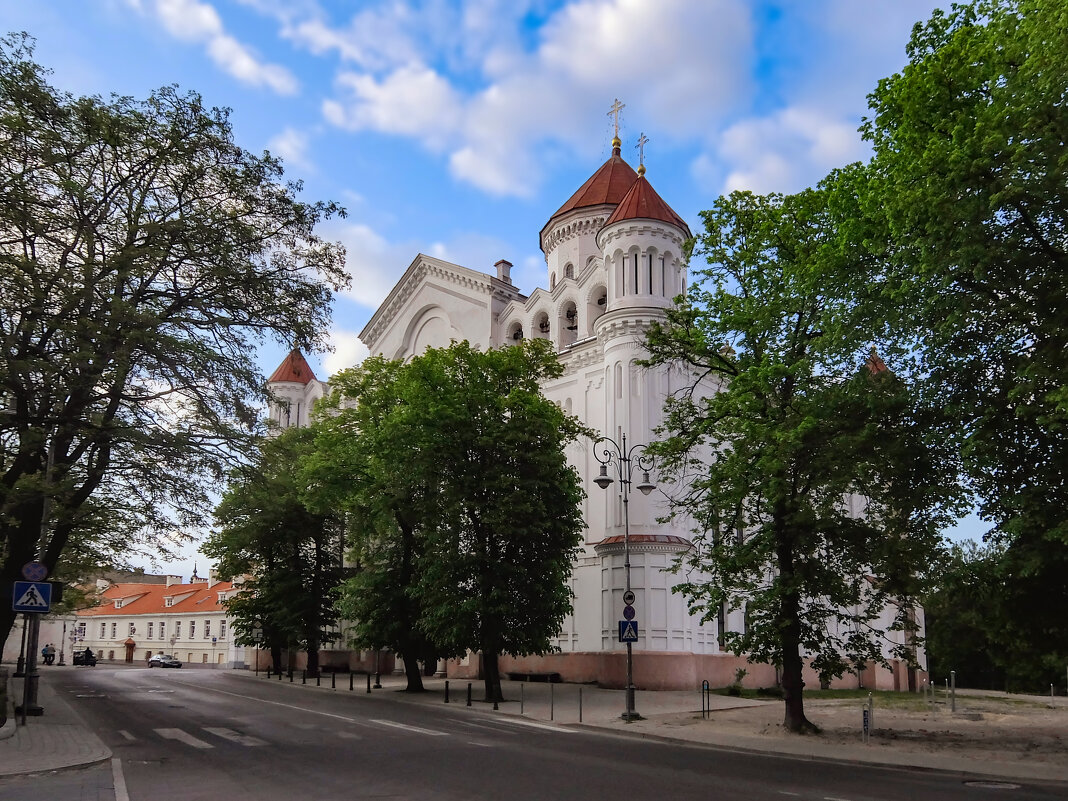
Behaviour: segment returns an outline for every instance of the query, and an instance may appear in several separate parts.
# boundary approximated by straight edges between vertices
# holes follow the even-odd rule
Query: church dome
[[[541,231],[541,236],[543,241],[546,232],[559,218],[575,210],[606,205],[615,206],[625,197],[639,176],[636,172],[621,156],[621,142],[614,138],[612,155],[550,218]]]
[[[685,222],[657,193],[645,177],[643,169],[625,195],[618,203],[614,211],[605,223],[604,228],[625,220],[644,219],[668,223],[680,229],[687,238],[691,236],[690,230]]]

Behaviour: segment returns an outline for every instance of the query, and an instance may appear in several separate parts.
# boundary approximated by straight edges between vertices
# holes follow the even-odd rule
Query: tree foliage
[[[983,503],[982,511],[1007,536],[1045,537],[1061,549],[1068,544],[1068,302],[1068,109],[1063,98],[1068,79],[1068,6],[1059,0],[977,0],[934,15],[915,28],[907,49],[909,62],[902,72],[881,81],[870,97],[870,114],[862,131],[875,150],[866,196],[871,216],[886,218],[894,268],[886,286],[899,315],[896,335],[923,355],[919,373],[927,378],[923,392],[957,419],[958,436],[971,483]]]
[[[341,210],[331,204],[298,202],[299,184],[284,182],[280,163],[267,155],[255,156],[235,144],[227,111],[204,108],[198,96],[165,87],[144,100],[71,96],[50,87],[45,70],[32,61],[32,40],[14,35],[0,41],[0,402],[11,413],[0,416],[0,582],[17,578],[20,566],[39,555],[53,573],[68,546],[118,562],[139,545],[160,553],[211,508],[206,490],[223,475],[232,454],[245,445],[264,395],[263,378],[254,362],[255,345],[266,337],[307,346],[322,342],[327,328],[332,287],[343,284],[343,250],[314,234],[318,221]],[[0,611],[0,638],[6,638],[13,618],[9,606]]]
[[[703,216],[706,229],[692,242],[692,256],[708,262],[695,275],[688,295],[648,337],[651,363],[680,363],[694,375],[691,390],[668,400],[663,441],[653,446],[665,477],[681,488],[672,500],[673,513],[695,520],[694,550],[677,566],[691,576],[680,587],[693,610],[714,621],[722,609],[746,608],[746,629],[728,636],[725,644],[737,653],[782,667],[786,728],[800,733],[811,729],[801,701],[803,658],[825,679],[888,654],[915,661],[909,638],[919,565],[935,543],[948,512],[943,465],[923,437],[929,426],[915,414],[906,386],[876,358],[865,359],[880,312],[877,295],[865,289],[866,250],[846,234],[851,175],[836,175],[816,189],[789,196],[736,193],[719,199]],[[907,632],[891,647],[885,635],[892,630]]]
[[[407,647],[418,644],[447,655],[481,650],[487,700],[501,699],[498,653],[527,654],[546,652],[572,606],[568,580],[582,524],[579,503],[583,495],[577,473],[567,462],[565,450],[585,429],[541,394],[540,381],[559,375],[561,368],[547,341],[531,340],[512,347],[480,353],[465,342],[442,349],[432,349],[404,364],[371,358],[360,369],[338,376],[335,415],[325,415],[320,428],[318,477],[335,462],[342,470],[362,571],[346,588],[344,604],[354,612],[363,642]],[[326,489],[339,483],[328,479],[321,483]]]
[[[311,444],[311,432],[306,429],[291,429],[263,441],[255,462],[239,468],[231,475],[229,486],[215,513],[220,529],[212,533],[201,550],[208,556],[218,560],[218,572],[225,580],[238,580],[241,591],[225,603],[237,636],[246,644],[252,644],[254,629],[263,630],[263,645],[271,649],[276,669],[280,669],[280,650],[300,648],[307,652],[309,673],[317,674],[319,646],[337,639],[335,597],[341,578],[342,520],[335,512],[314,512],[305,505],[303,488],[296,475],[295,466]]]

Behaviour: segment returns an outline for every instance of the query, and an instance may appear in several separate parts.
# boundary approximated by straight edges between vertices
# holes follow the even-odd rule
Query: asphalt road
[[[534,722],[463,706],[405,704],[382,694],[308,692],[284,682],[253,681],[224,671],[121,669],[67,673],[57,687],[115,754],[111,765],[0,781],[0,801],[246,801],[324,801],[366,799],[407,799],[461,801],[475,799],[583,801],[647,799],[741,801],[800,799],[804,801],[939,801],[951,799],[1025,801],[1063,798],[1063,789],[1026,786],[1008,789],[975,786],[954,775],[780,758],[616,736],[601,731]]]

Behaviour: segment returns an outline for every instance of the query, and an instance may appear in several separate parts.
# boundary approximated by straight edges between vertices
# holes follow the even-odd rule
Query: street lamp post
[[[625,597],[631,598],[631,570],[629,540],[629,495],[633,471],[636,466],[643,474],[642,480],[636,488],[647,496],[656,486],[650,481],[649,472],[653,461],[643,453],[646,445],[633,445],[628,450],[626,434],[622,434],[621,444],[609,437],[603,437],[595,443],[594,454],[601,466],[599,474],[593,481],[601,488],[606,489],[613,483],[613,479],[608,473],[608,466],[612,466],[620,481],[624,515],[624,545]],[[627,654],[626,685],[626,709],[621,718],[628,722],[642,719],[635,709],[635,689],[633,681],[633,660],[632,643],[629,639],[626,643]]]

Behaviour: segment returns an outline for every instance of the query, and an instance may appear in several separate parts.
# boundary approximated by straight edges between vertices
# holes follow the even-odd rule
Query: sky
[[[419,252],[488,273],[502,257],[513,263],[512,280],[525,294],[548,283],[537,234],[552,213],[610,156],[613,120],[608,112],[617,97],[625,106],[619,119],[624,158],[637,167],[639,134],[648,137],[643,156],[651,184],[695,232],[701,230],[700,212],[729,190],[791,192],[816,183],[832,169],[870,155],[857,130],[878,80],[902,69],[910,28],[943,2],[910,0],[349,0],[0,0],[0,31],[26,31],[37,39],[35,59],[52,70],[55,87],[77,94],[144,96],[171,83],[199,93],[208,105],[229,108],[237,143],[282,157],[288,177],[304,181],[303,199],[338,201],[349,217],[324,224],[321,234],[344,243],[353,287],[335,300],[331,353],[307,355],[319,379],[358,362],[367,352],[356,335]],[[258,355],[266,375],[284,358],[285,348],[271,344]],[[163,569],[189,575],[196,560],[203,575],[206,560],[191,553]],[[980,537],[983,526],[973,516],[950,534]]]

